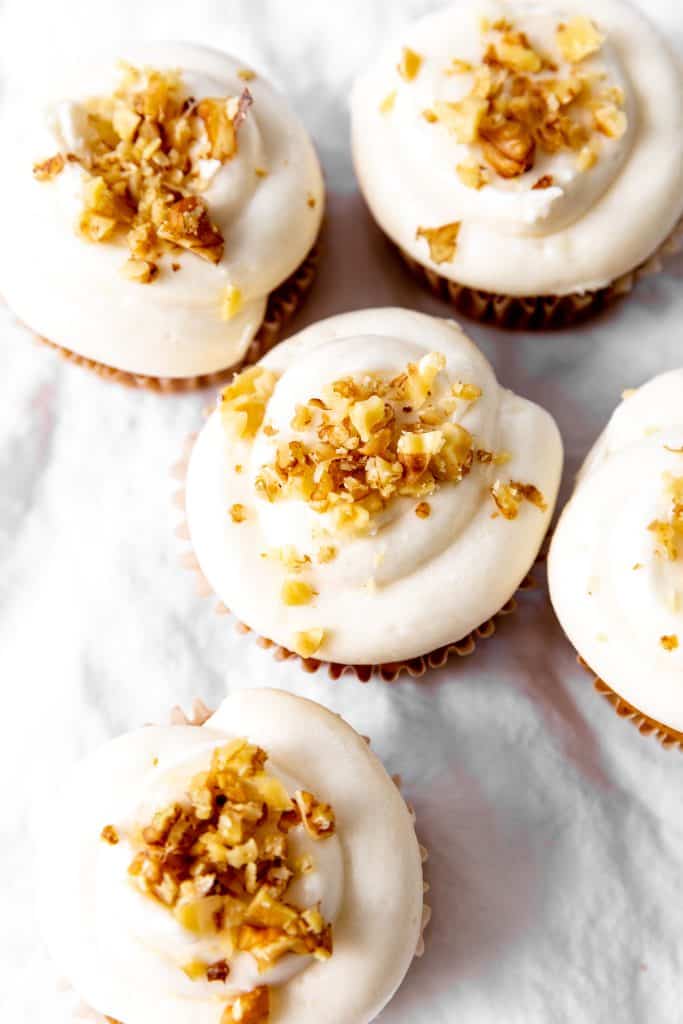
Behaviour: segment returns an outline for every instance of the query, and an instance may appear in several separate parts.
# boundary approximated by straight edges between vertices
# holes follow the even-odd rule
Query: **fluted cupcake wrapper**
[[[72,1024],[122,1024],[122,1023],[91,1009],[81,1000],[66,981],[60,980],[57,984],[59,998],[69,1000],[70,1012],[64,1019]],[[169,721],[171,725],[203,726],[213,713],[199,698],[195,698],[188,713],[180,706],[175,706],[170,710]],[[415,952],[415,958],[422,957],[425,950],[424,933],[431,917],[431,908],[424,902],[418,943]],[[429,855],[427,849],[419,843],[420,856],[423,865],[428,861]],[[402,782],[400,775],[395,775],[391,778],[401,793]],[[413,806],[406,801],[413,823],[416,824],[416,816]],[[427,882],[423,882],[423,891],[426,897],[430,887]],[[371,742],[370,737],[363,737],[369,746]]]
[[[293,274],[269,295],[264,319],[242,360],[227,368],[210,373],[180,378],[151,376],[133,373],[112,367],[78,354],[39,335],[34,335],[40,342],[55,350],[66,360],[95,373],[106,380],[129,387],[170,394],[178,394],[227,383],[236,372],[260,359],[281,340],[283,330],[303,302],[315,279],[320,255],[320,247],[317,241],[306,257]]]
[[[518,588],[517,592],[491,617],[466,636],[444,646],[411,659],[374,665],[360,665],[329,662],[313,658],[305,658],[265,637],[255,634],[256,642],[260,647],[271,650],[276,661],[297,660],[302,670],[308,673],[315,673],[322,667],[326,667],[330,680],[337,681],[345,674],[355,675],[359,682],[366,683],[376,676],[389,683],[394,682],[404,673],[414,679],[421,679],[428,670],[441,668],[454,656],[462,658],[473,654],[478,643],[493,636],[500,620],[514,613],[517,607],[517,594],[535,588],[536,584],[532,575],[528,574]],[[202,571],[191,545],[191,539],[185,515],[185,483],[190,456],[197,435],[193,434],[187,439],[182,456],[172,469],[172,477],[182,485],[173,497],[174,504],[183,516],[175,531],[176,537],[191,546],[180,555],[180,565],[194,573],[198,595],[205,597],[216,597],[213,589]],[[230,610],[220,599],[214,609],[217,615],[227,616],[231,614]],[[247,634],[253,632],[249,626],[236,619],[236,628],[240,633]]]
[[[617,715],[622,718],[629,720],[643,736],[651,736],[660,742],[663,747],[667,749],[677,748],[683,751],[683,733],[676,730],[645,714],[627,701],[622,697],[594,672],[581,656],[577,654],[577,662],[592,677],[595,691],[608,701]]]
[[[475,289],[444,277],[431,268],[425,266],[399,247],[394,245],[413,275],[439,298],[450,302],[459,312],[472,319],[499,327],[511,329],[542,330],[562,328],[578,323],[600,312],[630,292],[640,278],[660,272],[665,256],[680,251],[683,244],[683,218],[666,239],[646,261],[600,289],[563,295],[511,296]]]

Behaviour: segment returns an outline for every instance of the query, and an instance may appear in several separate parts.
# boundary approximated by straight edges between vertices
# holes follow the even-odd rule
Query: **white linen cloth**
[[[593,692],[549,608],[544,582],[471,658],[453,662],[423,682],[371,683],[304,675],[295,664],[279,664],[195,594],[191,575],[178,567],[169,473],[187,434],[199,427],[212,393],[165,397],[116,387],[59,360],[0,308],[0,677],[4,693],[0,737],[1,807],[0,1019],[11,1024],[58,1021],[52,973],[36,929],[41,908],[33,906],[28,813],[31,803],[49,799],[55,772],[94,746],[145,721],[164,719],[170,706],[198,695],[214,705],[229,688],[266,685],[289,688],[329,705],[367,735],[392,772],[400,772],[416,810],[420,836],[432,853],[427,869],[434,911],[426,951],[381,1019],[388,1024],[669,1024],[683,1020],[682,971],[683,757],[640,735]],[[0,98],[6,111],[52,58],[108,43],[117,36],[194,39],[237,53],[278,82],[304,118],[322,155],[331,195],[323,265],[312,296],[293,328],[354,307],[396,303],[450,316],[451,311],[414,285],[371,223],[355,188],[349,153],[347,103],[349,81],[389,32],[436,4],[428,0],[345,0],[331,5],[286,0],[149,0],[145,5],[128,0],[0,0]],[[674,257],[620,306],[584,327],[552,334],[505,333],[465,323],[492,360],[502,383],[544,404],[558,419],[568,452],[563,499],[579,462],[626,388],[683,363],[683,257]],[[683,8],[678,0],[652,0],[643,4],[679,50],[683,50]],[[53,842],[69,842],[69,836],[44,836],[45,856]]]

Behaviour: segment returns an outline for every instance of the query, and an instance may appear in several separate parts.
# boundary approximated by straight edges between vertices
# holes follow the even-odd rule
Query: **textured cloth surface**
[[[392,772],[400,772],[431,856],[427,869],[434,911],[426,951],[381,1019],[388,1024],[671,1024],[683,1020],[681,902],[683,756],[640,736],[594,693],[553,617],[543,580],[472,658],[452,663],[423,682],[371,683],[306,676],[294,664],[279,664],[195,594],[191,575],[178,567],[169,469],[213,396],[164,397],[120,389],[57,359],[0,309],[0,676],[4,692],[0,742],[1,811],[0,1017],[11,1024],[58,1021],[61,1005],[39,937],[30,868],[29,807],[49,799],[54,772],[99,743],[142,722],[163,719],[171,705],[197,696],[216,704],[229,686],[267,685],[292,689],[331,706],[371,739]],[[279,0],[115,2],[0,0],[0,100],[6,109],[25,92],[49,55],[85,51],[118,35],[197,39],[238,53],[278,81],[301,113],[319,146],[332,195],[321,278],[296,326],[355,307],[397,303],[449,316],[449,309],[417,289],[370,222],[354,186],[348,146],[347,96],[350,79],[384,37],[409,17],[435,5],[424,0],[355,0],[326,5]],[[683,258],[675,257],[621,306],[583,328],[552,335],[506,334],[470,325],[504,384],[546,405],[557,418],[568,450],[563,498],[576,468],[625,388],[683,363]],[[683,50],[683,10],[678,0],[645,4],[679,50]],[[69,836],[41,836],[42,855]],[[2,235],[0,245],[24,244]]]

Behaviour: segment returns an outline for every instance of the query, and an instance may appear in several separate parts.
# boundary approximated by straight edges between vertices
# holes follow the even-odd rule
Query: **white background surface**
[[[683,756],[641,736],[593,692],[553,618],[543,586],[520,602],[520,611],[471,659],[452,664],[423,683],[361,684],[304,676],[296,667],[277,664],[194,594],[192,579],[177,566],[168,469],[212,396],[165,397],[125,391],[57,360],[0,310],[0,680],[4,691],[0,724],[0,1021],[15,1024],[56,1021],[51,975],[38,935],[32,893],[27,817],[30,805],[50,800],[53,774],[97,743],[148,720],[161,720],[170,705],[198,695],[215,704],[228,686],[267,685],[292,688],[340,711],[372,741],[392,771],[400,771],[417,812],[421,838],[433,853],[427,870],[435,912],[423,961],[416,962],[382,1021],[391,1024],[672,1024],[682,1021]],[[353,74],[386,35],[412,15],[436,6],[428,0],[360,0],[316,3],[288,0],[114,2],[0,0],[0,101],[11,104],[47,58],[119,35],[193,39],[231,50],[270,75],[287,91],[318,143],[332,191],[323,272],[299,324],[360,305],[401,304],[449,314],[412,285],[368,220],[355,190],[348,149],[347,90]],[[624,389],[683,362],[683,258],[678,256],[620,307],[580,330],[532,337],[471,326],[505,384],[545,404],[558,418],[568,453],[565,486]],[[683,8],[679,0],[643,3],[683,52]],[[43,836],[43,856],[69,836]]]

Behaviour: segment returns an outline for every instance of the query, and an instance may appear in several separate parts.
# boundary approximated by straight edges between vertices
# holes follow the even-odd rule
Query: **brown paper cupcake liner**
[[[195,698],[188,713],[178,704],[171,709],[169,719],[170,725],[202,726],[214,713],[199,698]],[[101,1014],[93,1010],[82,1001],[73,1008],[72,1021],[77,1024],[122,1024],[113,1018]],[[424,933],[431,918],[431,908],[424,901],[419,936],[414,956],[419,959],[424,955],[425,949]],[[421,861],[423,865],[429,860],[428,849],[418,842]],[[72,988],[66,980],[57,983],[58,990],[65,992],[73,992]],[[417,833],[415,812],[413,806],[406,800],[406,804]],[[393,775],[392,779],[402,795],[402,781],[400,775]],[[429,884],[423,880],[423,892],[425,897],[430,890]],[[365,741],[370,747],[371,739],[366,736]]]
[[[458,311],[471,319],[508,329],[557,329],[578,323],[597,314],[631,292],[637,281],[661,270],[664,256],[680,251],[683,244],[683,218],[650,257],[637,267],[621,276],[603,288],[560,296],[552,295],[521,297],[509,296],[469,287],[444,277],[432,269],[424,266],[401,248],[392,243],[414,276],[439,298],[450,302]]]
[[[639,731],[643,736],[651,736],[658,740],[664,748],[669,749],[677,748],[683,751],[683,733],[673,729],[657,720],[646,715],[619,695],[603,680],[598,676],[594,672],[581,656],[577,654],[577,662],[592,677],[595,690],[608,701],[617,715],[630,721]]]
[[[212,386],[218,386],[229,381],[233,375],[245,366],[257,362],[281,339],[283,330],[303,302],[315,279],[320,255],[320,242],[316,242],[306,257],[293,274],[269,295],[264,319],[242,360],[225,369],[210,373],[181,378],[159,377],[133,373],[115,368],[80,355],[39,335],[34,335],[40,342],[57,351],[62,358],[74,364],[87,369],[107,380],[129,387],[171,394],[184,393]]]
[[[265,637],[255,633],[256,643],[262,648],[271,650],[276,661],[297,660],[302,670],[309,674],[317,672],[321,667],[326,667],[330,680],[337,681],[346,673],[354,675],[360,683],[368,683],[374,675],[389,683],[395,682],[404,673],[416,680],[422,678],[428,670],[442,668],[452,656],[463,658],[473,654],[479,642],[493,637],[500,620],[514,613],[517,607],[517,594],[535,588],[536,583],[530,572],[519,586],[516,592],[499,611],[462,639],[411,659],[375,665],[356,665],[328,662],[313,658],[305,658]],[[176,538],[189,543],[191,539],[185,516],[185,481],[191,453],[197,434],[187,439],[181,459],[172,467],[171,476],[181,483],[181,488],[173,495],[173,503],[182,514],[182,518],[175,530]],[[215,593],[201,568],[192,547],[180,556],[180,565],[194,573],[197,592],[201,597],[216,597]],[[232,613],[220,599],[214,608],[217,615],[228,615]],[[252,628],[236,619],[236,629],[243,634],[252,633]]]

